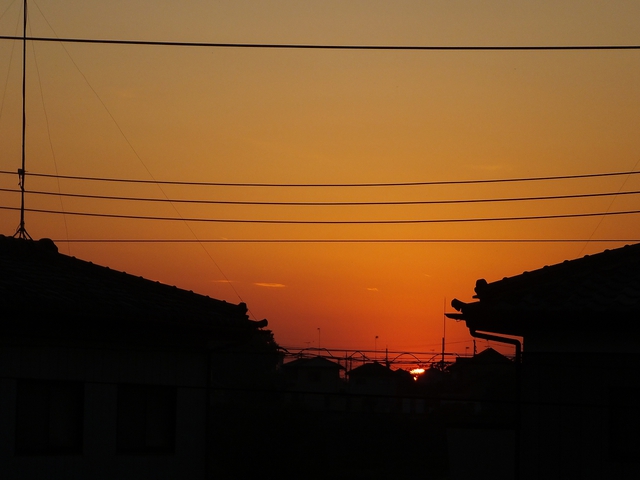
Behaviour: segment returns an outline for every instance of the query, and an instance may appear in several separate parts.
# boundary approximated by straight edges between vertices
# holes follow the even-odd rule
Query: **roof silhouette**
[[[456,364],[453,365],[452,368],[457,364],[471,365],[510,365],[512,364],[511,360],[494,349],[489,347],[484,350],[471,357],[460,357],[456,359]]]
[[[0,235],[0,299],[6,318],[40,319],[39,328],[48,328],[48,324],[60,325],[60,319],[75,323],[77,328],[86,324],[123,322],[174,326],[182,328],[194,327],[207,330],[253,330],[266,325],[266,321],[256,322],[249,320],[245,303],[233,304],[98,265],[59,253],[54,243],[46,238],[38,241],[19,239]]]
[[[347,373],[351,376],[358,376],[381,377],[387,377],[394,378],[398,376],[396,372],[392,370],[388,367],[376,361],[373,362],[364,364],[358,367],[351,370],[351,371]]]
[[[452,301],[452,306],[461,313],[446,314],[451,318],[465,320],[469,328],[502,332],[506,334],[519,335],[537,325],[558,328],[579,322],[583,327],[591,321],[601,321],[604,315],[624,318],[631,316],[637,317],[640,312],[640,244],[635,244],[564,262],[490,283],[482,279],[477,281],[475,289],[477,302],[464,303],[456,299]]]
[[[317,356],[310,358],[300,358],[287,363],[283,364],[283,368],[291,369],[298,368],[325,369],[345,369],[337,363],[323,357]]]

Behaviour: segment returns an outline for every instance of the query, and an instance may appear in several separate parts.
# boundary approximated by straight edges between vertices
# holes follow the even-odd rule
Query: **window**
[[[82,452],[83,430],[84,385],[79,382],[68,382],[33,380],[17,380],[16,430],[16,454],[78,454]]]
[[[174,452],[175,440],[176,410],[176,388],[163,386],[141,385],[123,385],[118,386],[117,448],[118,453],[141,454],[169,454]]]
[[[632,462],[636,463],[640,462],[640,445],[637,439],[638,433],[640,430],[640,389],[629,387],[619,387],[610,389],[609,422],[609,449],[610,457],[613,461],[624,462]]]

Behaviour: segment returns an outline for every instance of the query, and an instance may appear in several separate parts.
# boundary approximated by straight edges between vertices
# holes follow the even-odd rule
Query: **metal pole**
[[[443,332],[442,343],[441,362],[441,366],[444,371],[445,361],[445,349],[446,327],[446,297],[444,298],[443,307]]]
[[[20,224],[14,236],[24,239],[31,238],[26,231],[25,226],[24,214],[25,208],[25,180],[26,158],[26,77],[26,45],[27,23],[27,0],[24,0],[23,5],[23,51],[22,86],[22,152],[21,167],[18,171],[21,194]]]

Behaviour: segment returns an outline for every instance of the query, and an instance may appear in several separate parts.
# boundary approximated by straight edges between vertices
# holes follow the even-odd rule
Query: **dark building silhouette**
[[[424,399],[420,394],[410,373],[392,369],[377,362],[366,363],[346,373],[347,380],[341,377],[343,367],[333,360],[320,357],[294,359],[281,367],[284,400],[282,411],[264,416],[274,423],[265,423],[261,431],[270,432],[268,442],[262,444],[258,454],[265,464],[278,466],[272,469],[284,478],[339,478],[362,479],[410,478],[440,478],[446,470],[446,447],[443,427],[437,422],[431,422],[429,416],[425,414]],[[251,449],[254,458],[258,449]],[[254,474],[265,474],[255,470]]]
[[[450,424],[474,424],[480,426],[490,426],[494,428],[502,425],[512,427],[514,419],[514,403],[516,399],[516,363],[492,348],[488,348],[471,357],[459,357],[448,367],[446,380],[441,389],[441,397],[442,413],[446,415]]]
[[[465,321],[472,335],[516,344],[515,338],[521,338],[524,346],[518,374],[519,412],[514,428],[516,449],[511,478],[533,479],[598,478],[636,478],[640,472],[640,443],[637,435],[640,430],[640,377],[638,373],[640,346],[637,335],[637,324],[640,319],[640,243],[557,264],[491,283],[479,279],[475,289],[477,301],[469,303],[453,300],[452,305],[458,312],[447,316]],[[496,463],[508,464],[509,458],[496,458]]]
[[[344,410],[346,403],[344,396],[345,384],[339,373],[345,368],[333,361],[320,357],[300,358],[284,364],[281,368],[284,376],[284,385],[286,392],[285,401],[288,406],[296,408],[304,408],[314,410]]]
[[[50,240],[33,241],[0,236],[0,477],[5,478],[90,479],[163,478],[206,478],[217,472],[219,460],[215,455],[217,443],[223,441],[224,431],[214,429],[216,414],[229,404],[250,396],[245,386],[262,385],[274,371],[278,359],[275,342],[265,322],[249,321],[245,304],[236,305],[110,269],[58,253],[56,245]]]
[[[416,410],[413,388],[414,379],[409,373],[402,370],[394,370],[378,362],[364,364],[348,372],[349,380],[348,390],[350,398],[350,410],[354,411],[384,413],[409,413]],[[420,411],[424,410],[423,406],[419,406]]]

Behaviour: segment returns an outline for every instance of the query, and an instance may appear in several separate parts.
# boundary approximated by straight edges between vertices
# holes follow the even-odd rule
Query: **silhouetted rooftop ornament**
[[[532,329],[574,329],[578,323],[581,328],[592,326],[596,327],[603,317],[614,317],[619,321],[631,318],[637,319],[640,314],[640,244],[635,244],[552,265],[490,283],[483,279],[477,280],[474,297],[479,301],[467,303],[455,299],[450,303],[459,313],[447,313],[449,318],[465,321],[470,329],[497,332],[508,335],[521,336]]]

